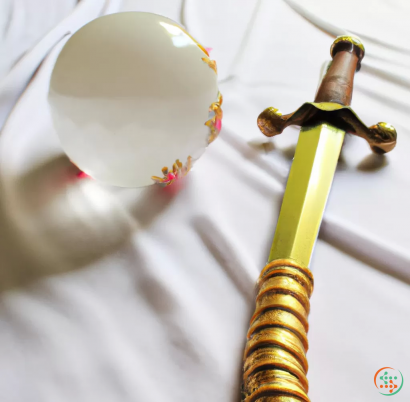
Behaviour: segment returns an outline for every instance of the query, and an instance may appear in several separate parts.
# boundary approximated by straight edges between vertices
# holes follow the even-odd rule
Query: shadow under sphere
[[[80,268],[116,250],[128,240],[136,225],[134,220],[118,200],[95,181],[77,178],[78,170],[64,155],[35,166],[21,176],[0,171],[0,291],[27,284],[44,276],[65,272]]]

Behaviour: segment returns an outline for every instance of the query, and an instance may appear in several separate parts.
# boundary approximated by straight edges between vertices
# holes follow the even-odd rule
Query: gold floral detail
[[[222,127],[222,123],[223,113],[221,106],[223,102],[222,94],[218,91],[218,98],[216,102],[213,102],[209,108],[209,120],[204,124],[210,128],[210,132],[208,138],[208,144],[210,144],[218,137]]]
[[[202,60],[206,63],[207,63],[210,68],[217,74],[217,68],[216,61],[214,60],[212,60],[208,57],[203,57]]]
[[[172,167],[172,171],[169,171],[168,167],[162,168],[163,177],[152,176],[151,178],[154,182],[162,187],[165,187],[170,185],[176,180],[184,176],[189,172],[192,167],[193,163],[192,157],[188,156],[187,161],[184,166],[178,158]]]

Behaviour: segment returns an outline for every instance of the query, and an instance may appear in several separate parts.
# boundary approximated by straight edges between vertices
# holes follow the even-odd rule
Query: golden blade
[[[327,123],[324,123],[309,127],[303,127],[301,130],[289,176],[281,209],[269,258],[269,262],[279,259],[290,259],[304,267],[308,267],[317,237],[341,149],[343,143],[345,132]]]

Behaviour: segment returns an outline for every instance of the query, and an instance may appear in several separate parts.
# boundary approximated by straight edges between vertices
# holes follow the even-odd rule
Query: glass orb
[[[194,162],[219,133],[222,114],[220,107],[222,99],[218,91],[215,61],[210,60],[208,52],[177,23],[160,15],[138,12],[126,12],[101,17],[84,26],[67,41],[56,62],[51,79],[48,99],[55,129],[63,147],[69,158],[84,172],[97,180],[108,184],[126,187],[140,187],[156,183],[167,185],[180,176],[186,174]]]

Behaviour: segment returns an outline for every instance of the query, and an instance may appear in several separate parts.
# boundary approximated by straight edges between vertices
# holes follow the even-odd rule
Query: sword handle
[[[242,399],[246,402],[309,402],[307,377],[308,365],[306,354],[308,347],[307,333],[308,329],[307,319],[310,308],[309,299],[313,290],[313,277],[309,269],[303,267],[290,260],[273,260],[261,272],[257,285],[256,309],[250,324],[244,356],[243,378],[242,385]]]
[[[315,103],[327,102],[337,103],[346,106],[350,106],[352,98],[354,76],[355,72],[360,70],[361,62],[365,53],[363,44],[356,38],[349,36],[342,36],[335,39],[331,49],[331,55],[333,60],[326,74],[321,83],[316,95]]]

